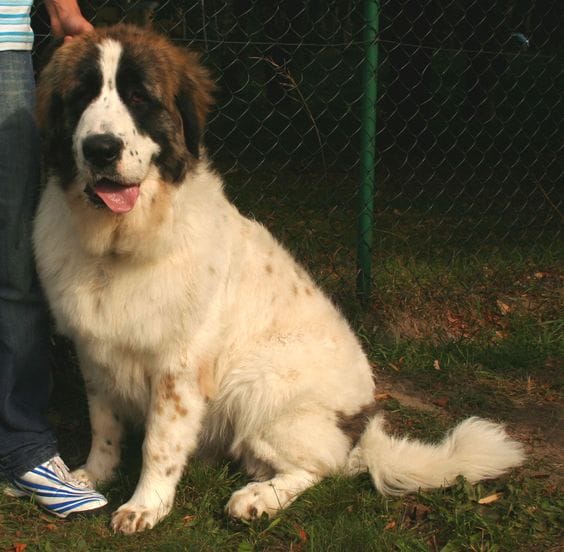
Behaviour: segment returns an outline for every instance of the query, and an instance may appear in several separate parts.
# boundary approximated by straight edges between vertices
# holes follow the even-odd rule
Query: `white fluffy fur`
[[[374,418],[357,448],[339,427],[339,416],[352,416],[373,401],[374,386],[371,368],[349,325],[299,265],[262,225],[242,217],[223,195],[221,179],[201,160],[178,187],[160,182],[156,168],[150,164],[133,211],[119,215],[91,206],[85,198],[80,174],[74,186],[64,193],[54,175],[48,182],[39,207],[34,235],[39,273],[60,331],[75,340],[88,394],[92,431],[92,447],[86,463],[76,474],[93,484],[111,479],[119,463],[124,419],[145,425],[142,472],[134,495],[112,516],[114,530],[129,533],[151,527],[171,510],[176,486],[187,461],[197,448],[231,453],[258,481],[234,493],[226,507],[231,515],[246,519],[277,512],[313,483],[330,474],[369,468],[378,487],[386,493],[448,484],[460,472],[472,480],[494,476],[522,461],[521,449],[497,425],[474,419],[462,423],[443,444],[434,447],[388,437],[382,430],[380,418]],[[81,134],[88,135],[87,120],[79,123]]]
[[[383,429],[383,419],[378,416],[371,420],[358,445],[349,457],[349,466],[352,472],[367,468],[378,490],[385,494],[398,494],[453,484],[458,475],[462,475],[472,483],[485,479],[497,477],[506,471],[508,466],[517,466],[523,462],[523,452],[520,444],[510,439],[502,426],[485,420],[474,417],[463,421],[450,432],[439,445],[434,445],[408,439],[389,436]]]

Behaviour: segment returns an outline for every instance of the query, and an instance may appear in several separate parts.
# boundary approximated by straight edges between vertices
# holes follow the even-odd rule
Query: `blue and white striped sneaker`
[[[63,460],[58,455],[12,481],[10,486],[6,487],[5,494],[14,497],[32,497],[37,504],[50,513],[62,518],[75,513],[82,513],[101,508],[107,504],[107,499],[101,494],[89,487],[85,483],[75,480]]]

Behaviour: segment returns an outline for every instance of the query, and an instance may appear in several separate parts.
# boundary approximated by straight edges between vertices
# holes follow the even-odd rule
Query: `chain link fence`
[[[372,289],[369,306],[374,309],[407,292],[402,286],[410,276],[419,295],[426,281],[433,281],[424,294],[427,300],[456,288],[460,294],[470,285],[467,274],[475,285],[489,286],[492,271],[504,271],[508,264],[499,259],[543,259],[548,250],[557,256],[562,220],[562,171],[564,163],[564,15],[562,2],[428,0],[424,1],[285,0],[262,2],[252,0],[148,1],[85,1],[81,3],[85,15],[98,26],[124,20],[155,27],[180,44],[200,50],[218,80],[217,105],[205,137],[212,160],[226,176],[226,190],[241,210],[265,223],[291,249],[341,305],[353,305],[358,271],[357,255],[361,144],[364,93],[363,68],[369,47],[377,48],[378,65],[369,75],[376,90],[376,124],[373,193],[366,207],[372,212]],[[33,18],[39,46],[48,29],[41,7]],[[375,20],[367,21],[362,6],[372,5]],[[367,43],[367,30],[376,32],[373,44]]]

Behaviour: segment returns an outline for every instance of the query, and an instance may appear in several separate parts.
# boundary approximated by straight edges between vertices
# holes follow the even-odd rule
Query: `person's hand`
[[[55,37],[62,37],[69,38],[90,31],[94,28],[83,16],[76,0],[46,0],[45,4],[49,15],[51,27],[51,34]]]

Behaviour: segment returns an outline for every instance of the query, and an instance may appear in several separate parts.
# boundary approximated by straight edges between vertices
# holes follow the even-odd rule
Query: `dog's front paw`
[[[126,534],[132,534],[136,532],[140,532],[151,528],[170,511],[170,507],[166,508],[163,504],[156,508],[149,508],[129,502],[122,505],[112,516],[111,526],[114,532],[120,532]]]
[[[87,470],[85,466],[83,466],[71,472],[71,477],[81,485],[86,486],[90,488],[95,488],[96,482],[95,477]]]

